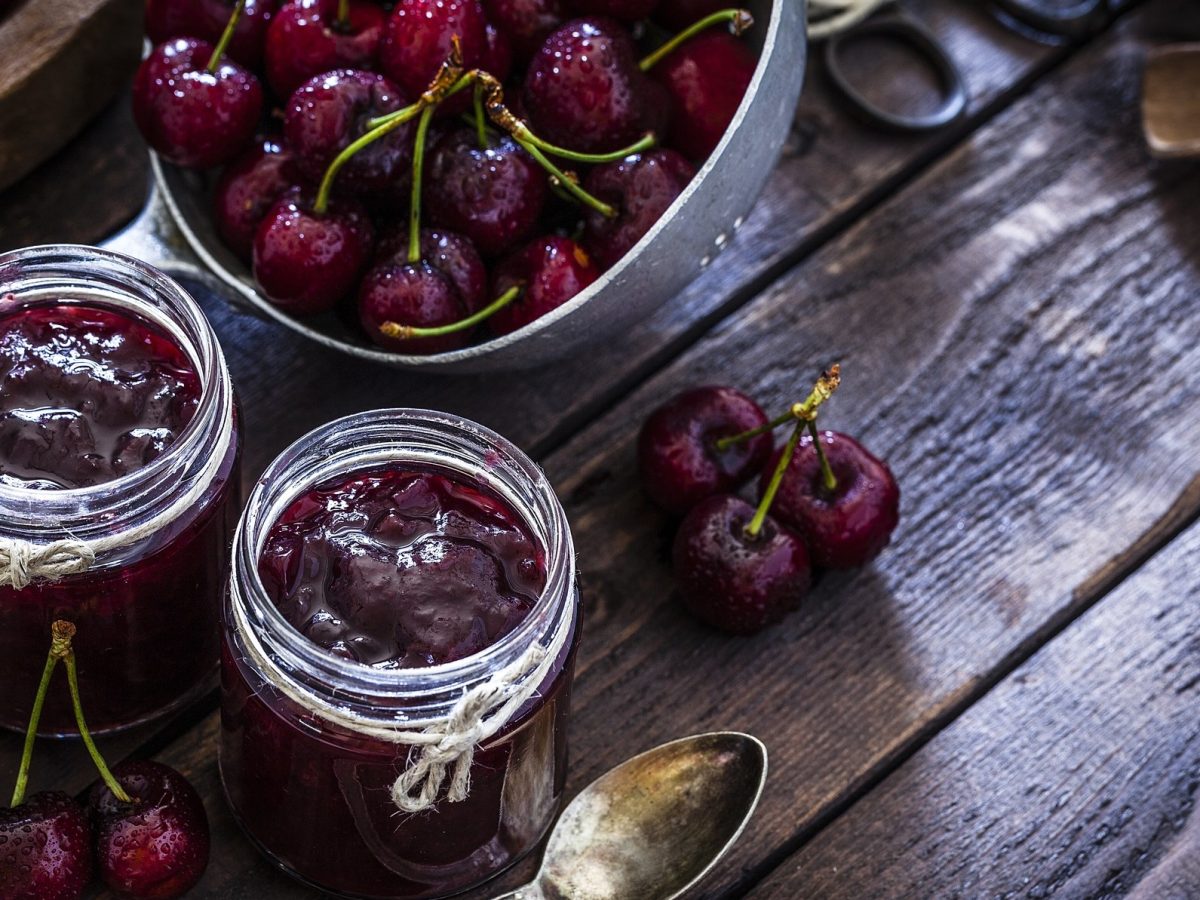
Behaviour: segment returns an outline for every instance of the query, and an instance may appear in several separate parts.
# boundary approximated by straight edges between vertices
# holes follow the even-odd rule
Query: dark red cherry
[[[171,38],[199,35],[201,29],[198,8],[193,0],[146,0],[144,15],[144,29],[147,36],[153,44],[163,43]]]
[[[822,568],[841,569],[862,566],[877,557],[888,544],[899,519],[899,488],[888,466],[847,435],[831,431],[820,431],[822,447],[838,485],[833,491],[826,490],[818,457],[809,435],[803,437],[784,476],[772,507],[772,513],[778,520],[794,530],[808,542],[813,562]],[[777,461],[777,455],[763,469],[760,491],[768,484]]]
[[[54,791],[34,794],[15,807],[0,808],[0,896],[7,900],[79,900],[91,879],[93,866],[91,831],[83,808],[64,792]]]
[[[502,254],[530,237],[543,210],[547,188],[547,178],[543,169],[508,136],[489,138],[489,149],[481,149],[474,129],[459,128],[443,137],[437,144],[428,163],[425,182],[430,221],[468,236],[484,255],[491,256]]]
[[[485,16],[479,0],[399,0],[388,19],[380,52],[380,65],[383,72],[414,98],[425,91],[453,49],[452,38],[458,37],[464,68],[470,69],[480,65],[486,50]],[[470,104],[469,92],[463,92],[463,96],[454,99],[464,105],[451,104],[458,110]]]
[[[650,18],[668,30],[674,32],[680,31],[711,14],[730,7],[726,0],[660,0]]]
[[[207,866],[210,850],[209,825],[202,801],[193,786],[176,770],[154,761],[133,761],[119,764],[112,773],[133,802],[127,803],[117,799],[102,781],[91,790],[88,803],[95,830],[96,859],[100,876],[109,888],[121,896],[141,900],[167,900],[181,896],[196,884]]]
[[[416,263],[382,263],[368,272],[361,285],[358,299],[360,320],[370,339],[379,346],[402,353],[427,354],[443,352],[465,346],[470,335],[465,331],[429,338],[399,339],[384,334],[379,327],[386,322],[419,327],[430,327],[451,324],[464,318],[470,313],[450,279],[423,259]]]
[[[614,20],[597,17],[570,21],[549,35],[530,63],[524,82],[522,105],[537,136],[554,143],[580,152],[610,152],[632,143],[643,135],[649,114],[644,102],[646,78],[638,67],[635,45],[628,31]]]
[[[301,181],[291,153],[279,139],[269,137],[247,150],[223,171],[214,191],[214,215],[218,232],[226,245],[246,261],[251,259],[254,237],[261,221],[273,204],[291,187]]]
[[[536,53],[549,34],[561,25],[566,18],[560,0],[484,0],[484,6],[488,19],[510,39],[515,59],[523,65]]]
[[[805,543],[767,515],[759,534],[750,537],[745,531],[755,514],[755,508],[739,497],[721,494],[707,498],[691,510],[681,524],[673,546],[673,566],[681,600],[693,615],[714,627],[733,634],[751,634],[781,620],[789,612],[797,608],[807,594],[811,581],[811,568]]]
[[[680,194],[695,175],[695,168],[682,155],[669,149],[655,149],[627,157],[621,161],[597,166],[586,177],[584,187],[590,194],[614,207],[618,214],[614,217],[607,217],[590,208],[586,210],[583,242],[599,266],[605,269],[611,266],[629,251],[651,228]]]
[[[719,450],[716,445],[717,440],[766,425],[769,419],[754,400],[733,388],[721,386],[705,386],[685,390],[658,407],[643,424],[638,441],[639,470],[645,491],[656,504],[671,513],[682,515],[708,496],[732,491],[747,481],[763,466],[773,447],[772,435],[765,433]]]
[[[238,62],[253,69],[258,69],[261,65],[266,35],[272,19],[281,5],[281,0],[246,0],[245,5],[239,16],[228,49],[228,54]],[[236,5],[236,0],[187,0],[195,5],[196,25],[196,36],[215,43],[219,40]]]
[[[566,237],[550,236],[536,239],[499,264],[494,274],[491,296],[498,297],[515,285],[523,285],[523,292],[514,302],[495,313],[486,321],[492,332],[498,335],[509,333],[532,322],[562,305],[596,280],[600,273],[581,246]]]
[[[511,41],[505,33],[489,22],[485,28],[485,49],[479,65],[483,70],[488,72],[501,82],[506,81],[511,73],[513,65],[514,53]]]
[[[407,106],[406,96],[390,81],[378,73],[349,69],[338,69],[312,78],[296,90],[287,104],[284,126],[285,140],[294,152],[297,166],[308,181],[319,182],[332,161],[343,149],[366,132],[370,120]],[[410,175],[415,123],[407,123],[363,148],[348,161],[338,174],[336,184],[339,190],[361,195],[392,191]]]
[[[256,76],[224,57],[211,74],[207,68],[214,46],[192,38],[176,38],[156,47],[140,66],[133,85],[133,111],[135,120],[148,144],[170,163],[191,168],[211,168],[225,163],[241,152],[253,137],[263,107],[263,93]]]
[[[725,31],[707,30],[686,41],[651,68],[650,76],[666,88],[671,98],[671,110],[666,143],[691,159],[702,160],[712,152],[728,128],[751,80],[757,63],[754,56],[742,41]]]
[[[275,203],[261,222],[255,237],[253,257],[254,275],[265,295],[277,306],[293,315],[305,316],[330,310],[343,298],[351,295],[371,256],[373,245],[373,230],[364,208],[352,201],[333,201],[323,215],[314,212],[310,200],[298,191],[291,191]]]
[[[657,7],[659,0],[567,0],[571,12],[578,16],[605,16],[626,23],[635,23],[650,17]]]
[[[365,0],[349,2],[347,22],[338,20],[339,0],[292,0],[276,14],[267,32],[264,53],[267,80],[277,97],[288,98],[303,83],[313,77],[334,69],[369,69],[375,66],[386,16],[379,6]]]
[[[465,236],[447,230],[420,228],[420,252],[423,259],[446,276],[455,287],[469,315],[482,307],[487,303],[488,283],[487,270],[477,250]],[[406,263],[408,254],[408,226],[398,226],[379,239],[375,257],[377,263]]]

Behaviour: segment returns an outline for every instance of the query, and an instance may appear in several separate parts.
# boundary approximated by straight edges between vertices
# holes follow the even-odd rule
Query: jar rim
[[[238,612],[280,677],[304,686],[306,695],[369,707],[377,700],[401,701],[403,705],[373,710],[382,717],[409,721],[406,712],[456,699],[461,689],[486,679],[493,671],[516,660],[534,641],[549,643],[559,628],[575,626],[575,556],[566,514],[543,471],[516,446],[491,429],[452,414],[413,408],[393,408],[367,411],[334,420],[302,436],[273,460],[251,491],[234,537],[229,603],[241,605]],[[530,613],[512,630],[484,649],[458,660],[422,667],[378,668],[337,656],[308,639],[288,620],[269,597],[259,575],[258,562],[267,534],[289,504],[305,491],[331,478],[398,463],[478,478],[505,500],[530,528],[546,555],[546,584]]]
[[[47,489],[0,483],[0,512],[4,512],[5,530],[16,529],[43,537],[63,531],[82,539],[102,528],[113,528],[112,520],[102,521],[99,513],[138,513],[139,502],[161,499],[172,480],[177,480],[204,451],[212,434],[225,416],[232,415],[232,391],[221,347],[199,304],[181,285],[165,273],[134,257],[83,244],[46,244],[0,253],[0,297],[15,294],[20,308],[52,302],[53,293],[67,293],[59,302],[106,307],[141,318],[173,340],[193,365],[201,382],[201,393],[193,416],[163,453],[145,465],[110,480],[83,487]]]

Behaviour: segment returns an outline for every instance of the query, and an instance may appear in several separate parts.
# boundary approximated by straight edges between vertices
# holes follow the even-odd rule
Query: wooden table
[[[1081,45],[1046,45],[1005,29],[980,4],[943,0],[906,3],[946,41],[972,89],[969,118],[926,138],[880,134],[848,118],[814,65],[786,154],[740,237],[702,279],[621,341],[560,367],[502,377],[428,380],[355,365],[204,296],[245,404],[248,479],[299,434],[332,417],[386,404],[435,406],[475,418],[511,436],[545,466],[571,517],[582,568],[585,628],[575,688],[570,793],[629,755],[682,734],[729,727],[761,735],[772,754],[769,785],[749,830],[695,895],[773,900],[802,897],[1200,897],[1200,611],[1200,566],[1200,250],[1200,164],[1152,162],[1141,143],[1138,107],[1141,63],[1148,46],[1200,36],[1200,12],[1186,0],[1130,2],[1107,30]],[[672,597],[667,521],[639,494],[631,450],[637,426],[653,406],[682,386],[718,381],[744,388],[773,409],[795,399],[819,366],[841,359],[846,380],[828,416],[889,459],[903,486],[902,521],[892,548],[868,570],[825,578],[799,613],[754,639],[727,638],[688,619]],[[4,195],[0,247],[54,240],[99,241],[132,216],[144,196],[146,157],[121,104],[59,157]],[[223,805],[215,763],[215,695],[170,722],[103,741],[110,758],[150,754],[182,769],[204,792],[214,830],[214,856],[196,897],[276,898],[312,895],[272,870],[241,837]],[[94,778],[81,747],[41,744],[34,785],[80,790]],[[868,52],[864,77],[879,94],[912,95],[916,86],[886,75],[887,53]],[[0,737],[0,784],[12,782],[18,740]],[[531,874],[526,862],[503,885]]]

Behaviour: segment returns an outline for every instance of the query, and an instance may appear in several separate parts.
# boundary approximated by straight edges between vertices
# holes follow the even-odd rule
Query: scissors
[[[966,115],[968,95],[965,79],[957,65],[933,32],[924,24],[902,10],[880,18],[867,17],[892,0],[812,0],[811,12],[826,16],[810,23],[810,38],[826,40],[824,55],[826,69],[834,86],[854,111],[872,124],[896,131],[923,132],[947,126]],[[862,37],[874,37],[900,41],[910,46],[932,67],[941,83],[943,101],[938,108],[926,114],[905,114],[885,109],[872,102],[855,87],[843,70],[840,53],[845,43]],[[1000,22],[1013,30],[1065,40],[1077,40],[1094,33],[1106,23],[1110,15],[1109,0],[1075,0],[1069,7],[1042,0],[990,0]]]

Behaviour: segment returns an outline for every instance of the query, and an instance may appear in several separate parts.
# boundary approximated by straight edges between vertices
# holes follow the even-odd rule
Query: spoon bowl
[[[675,740],[633,757],[592,782],[565,809],[549,838],[538,877],[530,884],[495,900],[669,900],[680,896],[708,872],[741,834],[760,798],[767,772],[767,751],[759,739],[738,732],[716,732]]]

